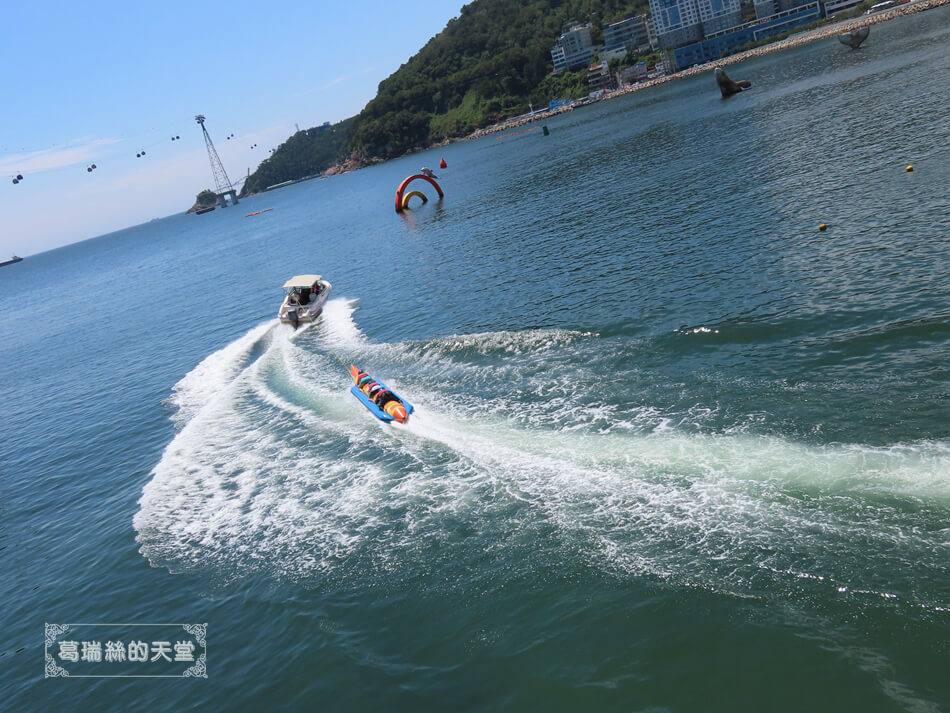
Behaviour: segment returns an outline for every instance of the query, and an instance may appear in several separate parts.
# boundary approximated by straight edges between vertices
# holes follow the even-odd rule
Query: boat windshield
[[[311,299],[313,294],[317,292],[308,287],[293,287],[288,289],[287,296],[288,301],[293,304],[307,304]]]

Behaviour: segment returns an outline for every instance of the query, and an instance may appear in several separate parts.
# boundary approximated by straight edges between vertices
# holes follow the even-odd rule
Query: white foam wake
[[[212,571],[225,579],[262,571],[277,578],[349,573],[361,576],[354,562],[371,563],[375,570],[435,566],[426,559],[410,564],[428,542],[448,542],[440,552],[449,563],[471,555],[466,548],[505,550],[538,540],[553,527],[564,556],[579,556],[623,576],[650,576],[747,595],[785,595],[809,582],[836,591],[917,598],[924,605],[939,606],[939,591],[918,582],[921,572],[939,572],[948,548],[942,523],[950,506],[950,444],[927,442],[878,447],[841,444],[816,445],[747,433],[698,433],[669,428],[644,432],[612,428],[615,413],[594,399],[576,406],[580,411],[565,424],[553,412],[536,422],[511,419],[521,402],[517,393],[489,396],[482,411],[472,407],[480,397],[469,395],[464,404],[447,395],[453,383],[411,376],[424,345],[384,345],[387,357],[406,360],[405,376],[389,384],[418,407],[406,427],[381,426],[348,392],[349,380],[322,341],[331,337],[368,357],[377,351],[353,324],[354,303],[337,300],[307,339],[273,339],[259,357],[248,362],[266,324],[204,361],[175,388],[191,416],[164,453],[142,495],[134,522],[143,555],[174,570]],[[458,365],[475,390],[491,366]],[[608,426],[601,430],[576,429],[585,410]],[[540,338],[536,349],[558,349]],[[471,538],[452,539],[461,530]]]
[[[172,417],[179,428],[186,423],[219,392],[238,375],[245,365],[246,360],[254,346],[279,323],[275,320],[271,320],[257,326],[235,341],[208,356],[174,386],[168,401],[177,410]]]
[[[342,349],[364,345],[366,341],[365,336],[357,326],[353,317],[359,303],[358,299],[337,298],[330,301],[325,305],[318,323],[321,332],[327,343]]]

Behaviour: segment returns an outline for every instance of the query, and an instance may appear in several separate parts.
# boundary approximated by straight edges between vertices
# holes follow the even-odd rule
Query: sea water
[[[0,710],[444,711],[941,711],[950,703],[950,525],[950,407],[948,401],[950,222],[950,8],[878,24],[859,51],[828,40],[729,67],[753,88],[724,101],[709,73],[580,109],[520,131],[452,145],[333,178],[292,185],[201,216],[178,215],[35,256],[0,272],[0,491],[3,628]],[[44,678],[44,623],[207,622],[207,678]],[[324,273],[334,288],[320,321],[295,331],[275,319],[284,280],[303,271]],[[348,392],[350,362],[382,378],[417,407],[405,428],[381,424]],[[392,197],[401,179],[445,157],[444,194],[397,216]]]

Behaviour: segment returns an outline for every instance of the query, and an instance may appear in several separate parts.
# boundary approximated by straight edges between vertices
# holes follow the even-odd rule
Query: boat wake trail
[[[204,359],[200,364],[173,387],[173,392],[167,402],[176,410],[172,419],[181,428],[189,421],[225,387],[235,379],[255,349],[268,340],[277,323],[275,319],[257,326],[242,337]]]
[[[706,406],[650,403],[649,395],[632,399],[619,386],[639,379],[635,367],[617,368],[616,344],[595,334],[557,330],[494,333],[392,344],[374,344],[355,326],[353,302],[336,299],[312,329],[293,336],[272,324],[262,325],[200,364],[173,389],[174,419],[181,428],[154,469],[134,520],[142,553],[155,565],[201,574],[220,584],[255,576],[319,585],[328,580],[370,583],[415,577],[437,587],[478,568],[487,576],[510,576],[517,567],[592,567],[620,578],[643,577],[745,597],[784,599],[808,596],[857,598],[877,605],[929,612],[946,608],[947,516],[950,505],[950,444],[942,441],[873,445],[808,443],[756,431],[756,418],[721,429]],[[348,393],[349,379],[335,355],[368,366],[417,407],[406,426],[381,425]],[[484,560],[491,551],[498,571]]]

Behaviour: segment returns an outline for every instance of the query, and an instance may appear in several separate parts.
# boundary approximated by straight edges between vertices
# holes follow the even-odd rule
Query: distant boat
[[[10,259],[2,262],[0,262],[0,267],[12,264],[19,262],[24,258],[14,255]]]
[[[200,208],[195,211],[195,214],[201,214],[209,212],[214,210],[216,206],[212,205],[211,206],[207,206]]]

